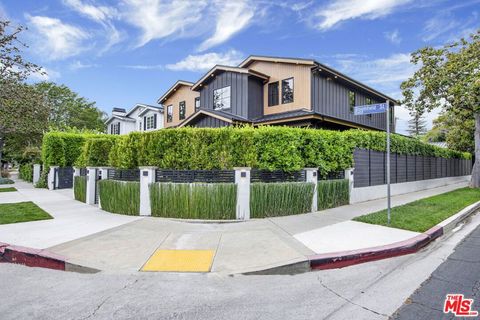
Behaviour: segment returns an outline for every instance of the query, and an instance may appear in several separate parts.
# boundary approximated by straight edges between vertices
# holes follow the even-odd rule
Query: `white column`
[[[150,184],[155,182],[156,167],[139,167],[140,171],[140,216],[150,216],[151,214],[150,193],[149,188]]]
[[[80,169],[81,168],[77,167],[72,168],[74,169],[73,175],[74,177],[76,176],[80,176]]]
[[[250,220],[250,174],[251,168],[247,167],[238,167],[234,168],[235,172],[235,182],[237,186],[237,193],[236,216],[237,219],[246,220]]]
[[[41,170],[41,165],[39,164],[34,164],[33,167],[33,185],[36,185],[40,178]]]
[[[352,168],[348,168],[350,169],[345,169],[344,173],[345,177],[349,182],[349,203],[352,204],[352,197],[354,182],[354,169]]]
[[[317,194],[318,174],[318,168],[304,168],[306,175],[306,182],[309,183],[314,183],[314,191],[312,201],[311,212],[316,212],[318,209],[318,198]]]
[[[95,167],[87,167],[86,184],[86,204],[94,205],[95,203],[96,186],[96,182],[97,168]]]
[[[55,190],[56,186],[58,186],[58,175],[56,178],[57,172],[56,174],[56,169],[60,167],[58,166],[50,166],[47,182],[48,188],[50,190]]]

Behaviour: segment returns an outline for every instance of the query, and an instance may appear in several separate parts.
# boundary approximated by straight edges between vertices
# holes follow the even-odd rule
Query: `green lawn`
[[[3,192],[12,192],[17,191],[17,189],[13,187],[10,187],[6,188],[0,188],[0,193]]]
[[[480,200],[480,189],[463,188],[410,203],[392,208],[391,213],[391,227],[419,232],[424,232],[442,221],[457,213],[467,206]],[[386,210],[377,212],[354,218],[353,220],[373,224],[387,226],[387,214]]]
[[[53,219],[53,217],[32,202],[22,202],[18,203],[14,203],[0,204],[0,224],[6,224],[32,221],[49,219]]]

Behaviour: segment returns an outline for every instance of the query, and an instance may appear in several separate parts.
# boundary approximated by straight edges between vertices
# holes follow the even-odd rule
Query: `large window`
[[[185,105],[185,101],[181,101],[179,104],[179,119],[181,120],[185,119],[186,109]]]
[[[155,129],[155,122],[154,115],[150,116],[145,118],[145,126],[146,130],[153,129]]]
[[[173,105],[169,105],[168,107],[167,105],[167,117],[166,121],[168,122],[172,122],[173,118]]]
[[[350,112],[354,113],[354,108],[356,104],[356,96],[355,92],[351,91],[349,91],[348,94]]]
[[[293,77],[288,79],[282,80],[282,104],[291,103],[294,101],[294,81]]]
[[[111,134],[114,134],[119,135],[120,133],[120,122],[118,122],[114,124],[111,124]]]
[[[268,106],[274,106],[279,104],[279,82],[277,81],[278,82],[270,83],[268,85]]]
[[[200,97],[196,97],[195,100],[194,104],[195,108],[195,111],[199,109],[200,107]]]
[[[213,91],[213,109],[215,110],[219,110],[230,109],[231,107],[231,88],[232,87],[228,86],[226,87],[220,88]]]

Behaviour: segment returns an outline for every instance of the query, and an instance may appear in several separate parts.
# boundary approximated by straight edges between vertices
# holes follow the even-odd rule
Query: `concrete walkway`
[[[374,244],[381,245],[396,242],[410,237],[416,233],[349,221],[354,217],[383,209],[385,205],[384,199],[340,207],[319,212],[292,216],[253,220],[236,223],[198,223],[175,221],[170,219],[147,217],[132,217],[112,214],[74,200],[71,190],[50,191],[32,188],[30,184],[18,182],[14,185],[20,192],[0,194],[0,203],[26,201],[34,201],[56,219],[7,225],[0,225],[0,242],[39,248],[47,248],[53,252],[67,257],[69,262],[109,272],[137,272],[157,249],[213,250],[215,253],[210,272],[225,273],[241,273],[262,270],[306,261],[306,257],[312,254],[356,249]],[[392,197],[392,206],[399,205],[466,186],[464,183]]]

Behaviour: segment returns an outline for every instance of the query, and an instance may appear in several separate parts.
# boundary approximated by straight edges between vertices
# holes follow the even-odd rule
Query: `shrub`
[[[336,207],[343,205],[349,204],[349,183],[348,179],[340,179],[336,180],[322,180],[318,182],[317,186],[318,206],[318,210],[326,209]]]
[[[21,164],[19,167],[19,178],[25,181],[29,182],[33,182],[33,164],[29,163],[25,163],[27,164]]]
[[[75,162],[75,165],[80,167],[95,166],[105,166],[108,162],[109,157],[109,153],[111,149],[114,144],[114,138],[110,137],[102,136],[103,137],[91,138],[86,140],[82,148],[82,152]]]
[[[100,180],[97,185],[99,192],[99,199],[102,209],[109,212],[130,215],[139,215],[140,199],[140,182],[132,182],[109,180]]]
[[[86,202],[86,176],[75,176],[74,179],[74,199],[82,202]]]
[[[38,181],[34,187],[37,188],[44,188],[44,189],[48,188],[48,181],[47,183],[48,177],[48,171],[44,170],[42,172],[41,170],[40,176]]]
[[[313,183],[295,182],[289,182],[285,183],[252,183],[251,185],[250,214],[251,218],[259,218],[281,216],[298,214],[310,212],[311,211],[312,199],[315,187]]]
[[[192,184],[180,183],[155,183],[150,185],[150,193],[152,216],[191,219],[219,220],[226,219],[236,219],[236,185],[232,183]]]
[[[14,184],[14,181],[8,178],[6,178],[0,177],[0,185],[5,184]]]

